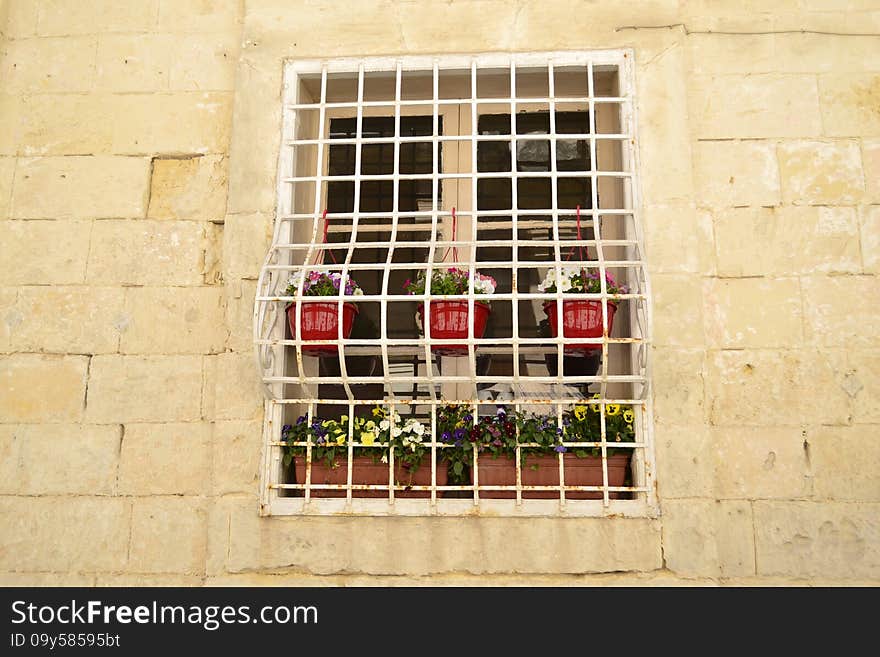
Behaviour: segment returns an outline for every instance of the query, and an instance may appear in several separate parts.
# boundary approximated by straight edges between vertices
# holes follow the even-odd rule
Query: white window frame
[[[260,275],[254,309],[254,339],[257,366],[266,398],[260,482],[261,515],[455,515],[598,517],[604,516],[655,517],[659,512],[655,488],[651,399],[650,343],[651,333],[650,286],[644,260],[644,241],[639,218],[638,162],[633,51],[625,49],[599,51],[295,60],[284,62],[282,138],[277,173],[277,211],[272,244]],[[515,499],[481,499],[477,485],[471,498],[442,498],[434,485],[428,499],[398,499],[391,490],[388,499],[355,498],[349,485],[344,498],[313,498],[307,488],[303,497],[286,497],[278,494],[286,485],[280,482],[283,444],[279,438],[287,404],[304,404],[312,411],[314,396],[285,397],[285,388],[291,384],[316,387],[320,377],[308,374],[309,366],[301,351],[302,341],[285,339],[285,304],[293,300],[278,293],[289,275],[297,269],[321,269],[291,259],[307,245],[306,263],[320,247],[320,216],[326,202],[321,190],[328,177],[322,155],[331,142],[327,133],[330,112],[342,108],[356,111],[359,129],[363,116],[373,108],[390,107],[396,116],[396,136],[387,140],[395,144],[395,172],[381,178],[394,181],[394,213],[390,241],[395,242],[398,216],[397,195],[399,181],[408,177],[398,171],[401,107],[424,108],[434,113],[434,136],[417,139],[434,142],[434,160],[431,232],[436,239],[449,217],[437,203],[441,174],[437,168],[437,149],[452,141],[470,142],[472,162],[476,171],[477,143],[486,137],[477,136],[478,103],[509,103],[511,118],[523,102],[545,102],[550,110],[551,134],[541,136],[550,142],[551,161],[555,162],[557,138],[553,120],[556,103],[585,101],[589,107],[590,134],[562,136],[590,141],[592,209],[584,212],[599,237],[599,215],[629,217],[624,241],[594,240],[600,269],[605,272],[601,246],[633,246],[638,255],[626,265],[634,266],[639,285],[628,297],[639,302],[640,311],[630,313],[629,339],[602,339],[602,370],[594,377],[578,378],[605,384],[625,381],[641,387],[637,398],[613,401],[631,404],[636,413],[638,459],[633,458],[635,499],[610,499],[607,485],[602,487],[602,500],[566,500],[563,483],[559,499],[545,500],[523,499],[518,475]],[[589,95],[578,99],[553,97],[554,67],[582,66],[588,73]],[[438,135],[437,115],[448,103],[471,104],[471,135]],[[548,68],[550,94],[544,98],[517,98],[515,71],[528,67]],[[478,70],[510,69],[510,98],[477,99],[476,91]],[[438,96],[438,80],[441,70],[471,70],[472,90],[471,98],[443,99]],[[390,72],[396,76],[396,99],[389,101],[363,101],[365,73]],[[433,98],[401,101],[401,77],[408,71],[433,71]],[[328,74],[357,74],[359,99],[352,103],[326,102]],[[621,209],[599,209],[597,177],[613,176],[628,180]],[[630,344],[638,372],[616,377],[608,373],[608,345],[615,342]],[[618,139],[621,145],[622,171],[598,171],[597,139]],[[493,212],[511,217],[515,237],[518,215],[537,212],[516,209],[516,178],[525,176],[516,170],[516,128],[512,117],[511,136],[512,171],[491,173],[493,178],[512,177],[513,210]],[[596,106],[600,103],[616,103],[619,108],[620,134],[596,134]],[[547,297],[514,291],[505,298],[512,301],[514,327],[512,345],[514,379],[518,378],[521,341],[517,336],[517,301]],[[619,96],[596,96],[593,89],[595,70],[616,68]],[[297,139],[297,111],[317,111],[321,135],[318,139]],[[306,213],[294,212],[291,190],[296,184],[314,182],[314,207]],[[295,147],[308,145],[317,146],[317,170],[301,176],[295,170]],[[300,76],[321,76],[321,95],[317,102],[304,103],[296,96]],[[339,179],[355,181],[352,240],[356,239],[362,138],[357,136],[355,174]],[[476,211],[477,179],[485,173],[442,173],[444,179],[471,177],[472,207],[459,215],[492,215],[493,211]],[[456,378],[425,372],[431,399],[418,401],[435,409],[447,401],[436,398],[433,384]],[[297,221],[311,221],[311,241],[294,243],[292,224]],[[476,373],[475,350],[481,340],[469,336],[466,363],[471,373]],[[445,249],[449,243],[435,239],[430,244],[429,270],[438,268],[435,251]],[[382,336],[380,343],[386,385],[389,368],[389,340]],[[459,248],[476,248],[477,222],[471,221],[471,239],[457,241]],[[380,302],[382,315],[386,315],[389,298],[384,294],[363,296],[359,300]],[[558,343],[558,376],[551,379],[562,382],[562,337],[543,340]],[[556,207],[556,187],[553,183],[553,230],[558,239],[560,211]],[[418,345],[430,360],[430,341],[423,337],[402,342]],[[570,241],[555,239],[556,267]],[[350,257],[338,267],[323,266],[356,275],[357,265],[350,266]],[[298,375],[286,376],[288,358],[296,358]],[[603,322],[607,329],[607,295],[603,284]],[[342,385],[351,397],[341,354]],[[375,402],[404,404],[387,393],[385,398]],[[475,299],[472,289],[467,298],[472,310]],[[599,405],[613,402],[603,393]],[[554,167],[547,177],[561,177]],[[604,418],[602,450],[605,468]],[[561,310],[561,293],[554,297]],[[359,341],[344,342],[356,347]]]

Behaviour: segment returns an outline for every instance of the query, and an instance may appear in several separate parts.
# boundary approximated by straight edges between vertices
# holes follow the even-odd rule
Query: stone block
[[[150,199],[148,217],[154,219],[193,220],[223,222],[225,215],[227,180],[227,158],[217,155],[200,157],[180,158],[157,158],[153,162]]]
[[[69,286],[29,286],[20,288],[16,304],[8,310],[6,316],[10,343],[16,351],[34,352],[91,354],[116,352],[118,348],[120,324],[123,318],[123,292],[121,288]]]
[[[229,146],[229,137],[232,115],[232,93],[177,92],[166,94],[126,94],[115,97],[112,105],[114,112],[126,117],[126,121],[116,121],[113,126],[112,147],[114,152],[124,154],[160,154],[227,153]]]
[[[195,421],[201,418],[200,403],[202,388],[202,356],[129,356],[107,355],[93,357],[90,372],[90,379],[86,415],[89,421],[99,423]]]
[[[2,486],[5,494],[42,495],[109,495],[114,494],[121,429],[117,426],[72,425],[0,425],[0,445],[6,445],[9,451],[5,455],[17,466],[15,476],[8,482],[5,477]]]
[[[653,366],[654,420],[659,424],[682,425],[699,425],[705,423],[704,407],[705,352],[695,349],[683,349],[655,347],[652,352]]]
[[[768,498],[806,498],[812,494],[812,484],[809,455],[801,430],[795,427],[719,427],[712,430],[715,460],[715,495],[721,498],[763,499]]]
[[[61,496],[57,497],[0,497],[0,569],[22,571],[50,571],[73,572],[118,571],[126,567],[130,525],[130,503],[123,499]]]
[[[263,407],[263,398],[252,352],[243,353],[227,353],[206,357],[206,378],[204,407],[206,416],[216,420],[229,419],[256,420],[261,418]]]
[[[859,207],[860,242],[862,261],[865,273],[880,274],[880,205]]]
[[[23,118],[21,107],[22,101],[19,96],[4,93],[0,93],[0,115],[3,119],[0,123],[0,155],[16,155],[18,152],[18,137],[19,125]]]
[[[0,359],[0,416],[6,422],[19,423],[53,423],[79,421],[82,417],[89,359],[84,356],[49,356],[29,354],[14,354]]]
[[[746,74],[775,73],[779,71],[780,64],[775,51],[775,43],[772,35],[730,35],[708,34],[690,34],[686,41],[686,45],[693,74],[703,76],[733,74]]]
[[[769,74],[760,76],[728,75],[693,78],[689,86],[690,96],[691,118],[696,136],[701,139],[737,139],[787,137],[808,137],[821,134],[822,127],[816,79],[814,75],[790,75]]]
[[[256,293],[256,281],[233,279],[225,284],[226,318],[225,324],[229,332],[228,348],[233,351],[243,352],[253,348],[253,319],[254,301]]]
[[[204,573],[206,552],[206,535],[207,513],[204,502],[196,497],[139,499],[133,502],[130,553],[128,568],[132,573],[176,573],[197,575]]]
[[[85,153],[100,154],[112,152],[113,124],[119,120],[113,113],[113,97],[106,94],[88,94],[40,94],[21,98],[20,118],[15,122],[15,151],[27,156],[50,155],[81,155]]]
[[[813,34],[778,34],[773,37],[775,55],[774,62],[778,70],[794,73],[821,73],[838,75],[853,72],[880,70],[880,64],[875,56],[876,44],[871,37],[847,35]],[[822,95],[824,76],[819,77],[820,99]],[[841,13],[857,16],[856,12],[845,12]],[[852,32],[864,31],[864,25],[859,29]]]
[[[780,168],[784,201],[796,205],[829,205],[857,203],[863,196],[865,188],[863,177],[859,144],[854,140],[836,140],[832,141],[791,141],[779,143],[777,152]]]
[[[663,507],[663,539],[666,567],[678,575],[724,577],[753,575],[755,571],[754,540],[751,503],[743,501],[688,500],[667,500]]]
[[[256,421],[216,421],[214,425],[210,448],[210,454],[213,461],[213,491],[217,496],[233,493],[255,493],[258,487],[262,433],[262,424]]]
[[[876,111],[880,102],[880,73],[845,73],[835,72],[819,76],[819,95],[822,115],[823,135],[831,137],[880,137],[880,114]]]
[[[790,501],[754,502],[757,571],[758,575],[773,575],[806,578],[825,577],[837,580],[880,577],[880,528],[876,521],[880,508],[880,504],[867,503]]]
[[[242,5],[235,0],[160,0],[158,19],[158,28],[163,31],[178,32],[210,32],[231,31],[237,33],[240,29],[240,22],[242,18]]]
[[[711,141],[697,142],[694,151],[694,169],[699,205],[708,207],[773,206],[780,204],[780,185],[775,143],[762,141]]]
[[[654,274],[651,279],[654,307],[663,310],[654,315],[654,343],[659,346],[694,348],[702,346],[705,341],[703,330],[703,280],[697,276]]]
[[[205,579],[200,575],[154,574],[123,573],[121,574],[98,574],[95,579],[94,587],[120,587],[124,588],[165,587],[188,588],[202,586]]]
[[[5,80],[4,87],[6,92],[25,94],[61,92],[88,92],[93,88],[95,80],[95,61],[96,37],[92,36],[72,37],[46,38],[12,40],[6,46],[6,53],[0,65]]]
[[[149,160],[145,158],[102,156],[73,156],[69,157],[23,158],[18,161],[12,199],[12,217],[23,219],[139,218],[145,216],[149,183]]]
[[[82,221],[59,222],[53,221],[0,221],[0,279],[6,285],[24,285],[29,284],[42,285],[83,283],[85,277],[86,261],[88,255],[92,222]]]
[[[216,353],[223,350],[226,337],[221,289],[217,287],[146,287],[142,288],[128,288],[125,292],[125,324],[120,343],[121,353],[158,354],[189,353]]]
[[[224,276],[228,278],[247,278],[256,279],[265,260],[271,240],[273,228],[273,221],[269,216],[261,214],[252,215],[228,215],[223,227],[223,266]]]
[[[176,39],[167,34],[101,34],[98,39],[96,61],[96,87],[98,91],[119,92],[143,92],[168,90]]]
[[[842,383],[842,387],[852,400],[852,421],[856,423],[880,423],[880,352],[876,349],[855,349],[847,350],[847,372]]]
[[[210,474],[210,464],[209,439],[211,428],[209,424],[196,422],[187,423],[145,424],[125,424],[121,450],[119,468],[119,493],[126,495],[203,495],[206,491]]]
[[[230,32],[199,35],[176,35],[173,45],[170,84],[171,90],[198,91],[234,91],[235,71],[240,49],[240,42],[238,29]]]
[[[664,424],[656,424],[654,432],[654,439],[657,468],[657,482],[661,501],[678,498],[709,497],[714,493],[714,451],[709,432],[704,425],[680,426]]]
[[[91,284],[141,285],[166,285],[197,286],[203,283],[205,232],[203,226],[194,222],[147,221],[100,221],[95,223],[92,233],[92,244],[89,256],[87,282]]]
[[[16,162],[15,158],[9,157],[0,157],[0,220],[4,220],[8,218],[11,205],[11,200],[15,167]]]
[[[802,279],[805,331],[807,341],[817,345],[853,348],[859,346],[880,346],[880,284],[875,276],[843,276],[835,277],[815,276]]]
[[[799,280],[790,278],[770,279],[747,278],[743,279],[707,279],[703,285],[705,307],[704,311],[706,339],[710,347],[731,348],[769,348],[790,347],[803,344],[803,323],[801,311],[801,289]]]
[[[810,459],[815,485],[815,497],[819,499],[874,502],[880,501],[880,478],[877,474],[880,463],[880,425],[855,425],[847,427],[815,427],[807,430],[807,439],[809,443]]]
[[[864,139],[862,142],[862,161],[866,186],[866,190],[865,201],[869,203],[880,204],[880,139]]]
[[[691,204],[674,204],[670,205],[651,205],[644,208],[641,216],[649,271],[660,273],[687,273],[710,274],[714,273],[714,245],[712,217],[709,213],[695,210]]]
[[[728,277],[755,276],[787,276],[819,272],[838,273],[858,273],[861,269],[859,253],[859,233],[855,210],[849,207],[786,206],[777,208],[740,208],[715,212],[715,241],[718,275]]]
[[[39,16],[37,33],[41,36],[61,36],[79,34],[91,34],[107,32],[141,32],[154,29],[156,22],[158,0],[146,0],[135,2],[121,2],[114,0],[47,0],[42,4]]]
[[[6,24],[2,31],[2,33],[11,39],[18,39],[35,35],[36,33],[40,2],[39,0],[14,0],[6,3],[7,9]]]
[[[715,425],[752,426],[800,426],[805,423],[828,424],[847,423],[850,413],[850,401],[844,387],[847,375],[847,367],[842,352],[806,350],[738,350],[710,352],[707,364],[706,390],[710,421]]]

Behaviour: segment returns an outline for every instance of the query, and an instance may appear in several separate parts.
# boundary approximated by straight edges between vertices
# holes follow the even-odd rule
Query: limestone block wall
[[[362,0],[352,4],[319,0],[0,0],[0,583],[8,584],[685,583],[877,584],[880,575],[880,286],[880,1],[783,0],[772,3],[713,0],[593,0]],[[654,425],[661,517],[652,519],[261,518],[258,514],[258,465],[263,407],[251,353],[251,315],[255,283],[271,234],[279,137],[282,62],[287,58],[610,48],[635,52],[643,220],[654,295]]]

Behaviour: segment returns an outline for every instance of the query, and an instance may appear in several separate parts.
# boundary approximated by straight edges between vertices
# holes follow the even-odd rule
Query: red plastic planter
[[[427,335],[432,339],[468,339],[469,321],[469,310],[467,301],[448,300],[430,301],[430,326]],[[482,338],[490,312],[489,305],[475,301],[474,305],[473,338]],[[461,356],[467,355],[468,351],[467,345],[441,345],[432,345],[432,352],[446,355]],[[424,310],[421,306],[418,311],[424,327]]]
[[[352,485],[372,485],[387,486],[389,482],[389,466],[380,462],[376,463],[371,456],[354,456],[352,463]],[[329,467],[325,459],[312,461],[311,472],[311,483],[345,485],[347,481],[347,461],[343,459],[336,463],[336,467]],[[395,468],[395,486],[431,486],[431,469],[430,456],[422,460],[421,466],[411,473],[398,461]],[[352,490],[352,498],[388,498],[388,490]],[[318,498],[332,498],[346,497],[346,490],[315,489],[311,491],[311,496]],[[395,498],[430,498],[430,491],[395,490]],[[294,464],[296,483],[305,483],[305,457],[297,457]],[[447,464],[443,461],[436,466],[436,484],[444,487],[447,483]]]
[[[599,486],[603,485],[602,462],[600,457],[589,456],[582,458],[570,453],[563,454],[566,486]],[[559,470],[558,457],[554,455],[528,455],[521,469],[522,486],[559,486]],[[500,457],[496,459],[489,456],[479,458],[479,486],[515,486],[516,482],[515,460],[510,457]],[[607,457],[608,485],[614,487],[623,486],[630,463],[630,454],[617,454]],[[566,491],[565,495],[566,499],[603,499],[602,491]],[[558,491],[548,490],[546,491],[523,491],[522,499],[559,499]],[[515,498],[515,491],[480,491],[480,497],[507,499]],[[619,492],[609,492],[610,499],[619,499],[623,494]]]
[[[603,338],[602,315],[602,302],[597,300],[569,300],[563,302],[563,336],[567,338]],[[557,305],[555,301],[548,301],[543,304],[544,310],[547,315],[553,338],[558,335]],[[565,353],[580,353],[600,349],[602,344],[582,344],[565,348]],[[612,329],[613,319],[616,309],[616,305],[609,302],[607,306],[608,310],[608,335]]]
[[[298,331],[296,325],[296,305],[292,304],[288,307],[287,312],[291,335],[296,336],[298,332],[301,339],[306,341],[319,340],[335,340],[339,339],[338,330],[338,302],[302,302],[301,307],[301,314]],[[342,327],[342,337],[346,339],[350,336],[355,315],[358,313],[357,305],[346,302],[343,306]],[[337,353],[337,345],[302,345],[303,352],[317,355],[323,353]]]

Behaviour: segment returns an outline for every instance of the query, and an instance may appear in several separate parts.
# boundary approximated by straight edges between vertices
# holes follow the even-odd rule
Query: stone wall
[[[880,291],[880,1],[783,0],[771,3],[698,0],[570,1],[564,0],[363,0],[356,3],[277,0],[0,0],[0,532],[0,584],[675,584],[840,584],[880,582]],[[270,238],[279,137],[281,70],[284,58],[633,47],[635,51],[642,209],[654,296],[654,427],[661,515],[659,519],[260,518],[257,501],[262,402],[252,358],[251,318],[255,281]]]

